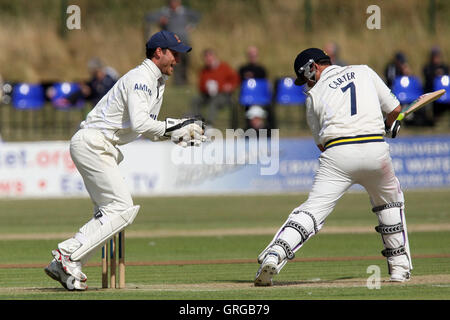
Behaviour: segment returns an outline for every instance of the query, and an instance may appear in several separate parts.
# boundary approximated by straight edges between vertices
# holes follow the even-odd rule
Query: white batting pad
[[[132,224],[140,208],[138,205],[130,208],[119,214],[110,214],[108,215],[104,214],[98,218],[93,218],[82,227],[81,227],[79,231],[74,237],[81,245],[70,255],[71,261],[78,261],[82,259],[94,250],[100,247],[109,239],[129,225]]]
[[[381,234],[386,253],[387,252],[394,252],[404,247],[404,254],[390,256],[387,253],[387,257],[389,268],[389,272],[390,274],[393,267],[401,267],[407,270],[412,270],[412,264],[405,218],[404,211],[404,205],[400,202],[398,206],[383,209],[375,212],[377,214],[379,225],[376,229]]]

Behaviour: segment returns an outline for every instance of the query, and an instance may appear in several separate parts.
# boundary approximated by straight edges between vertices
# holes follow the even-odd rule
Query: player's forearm
[[[156,120],[156,115],[150,115],[148,110],[152,110],[147,105],[154,103],[152,100],[148,102],[148,97],[146,92],[142,90],[135,90],[129,93],[128,100],[128,111],[130,122],[130,126],[133,131],[139,134],[148,134],[154,136],[163,136],[165,132],[165,122]]]
[[[163,121],[154,120],[150,118],[143,120],[134,119],[136,120],[132,121],[131,122],[131,129],[135,132],[141,134],[143,134],[155,136],[163,136],[165,132],[165,122]]]
[[[165,131],[165,122],[156,120],[150,117],[148,113],[144,111],[143,107],[140,107],[138,103],[135,104],[130,102],[129,107],[130,126],[133,131],[139,134],[149,134],[155,136],[160,136],[164,135]]]
[[[399,114],[400,114],[402,109],[401,105],[398,105],[394,110],[387,115],[386,120],[386,125],[387,127],[391,127],[394,122],[397,118]]]

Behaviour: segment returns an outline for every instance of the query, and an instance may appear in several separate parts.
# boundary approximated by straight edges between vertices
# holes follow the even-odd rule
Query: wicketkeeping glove
[[[396,120],[395,120],[391,126],[389,128],[387,125],[385,120],[385,136],[389,137],[390,138],[395,138],[397,135],[400,129],[400,121]]]
[[[180,119],[166,118],[166,130],[164,135],[171,138],[173,142],[183,147],[192,146],[199,146],[202,142],[206,141],[206,136],[204,136],[204,124],[202,120],[191,118],[193,119]]]

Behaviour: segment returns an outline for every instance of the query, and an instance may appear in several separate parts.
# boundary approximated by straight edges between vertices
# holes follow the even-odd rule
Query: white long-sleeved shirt
[[[307,93],[306,106],[307,120],[316,144],[325,145],[327,141],[338,138],[370,134],[378,134],[383,135],[385,131],[383,115],[392,112],[400,103],[378,75],[367,65],[354,65],[341,67],[333,65],[324,69],[319,80]]]
[[[149,59],[145,59],[142,64],[131,70],[121,77],[116,83],[88,114],[85,121],[80,124],[80,128],[94,128],[100,130],[108,140],[115,144],[122,145],[130,142],[138,138],[142,135],[150,138],[163,136],[165,132],[165,122],[157,120],[162,103],[167,76],[163,75],[158,67]]]

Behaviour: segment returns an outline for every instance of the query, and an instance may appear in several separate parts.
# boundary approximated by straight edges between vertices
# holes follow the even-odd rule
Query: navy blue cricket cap
[[[184,44],[182,42],[176,34],[169,31],[163,30],[158,32],[151,36],[151,37],[146,44],[146,49],[154,49],[159,47],[163,49],[168,48],[177,52],[183,52],[183,53],[191,51],[192,49],[191,47]]]
[[[329,56],[323,50],[316,48],[309,48],[299,53],[296,58],[294,64],[294,70],[298,79],[294,80],[296,85],[302,85],[306,83],[306,79],[303,75],[303,72],[299,70],[312,59],[315,63],[322,60],[331,60]]]

